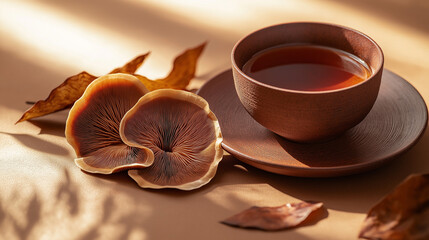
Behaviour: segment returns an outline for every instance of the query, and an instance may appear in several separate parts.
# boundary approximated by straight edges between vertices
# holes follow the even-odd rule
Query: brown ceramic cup
[[[298,142],[318,142],[334,138],[361,122],[370,111],[377,97],[381,81],[384,58],[381,48],[369,37],[358,31],[342,26],[331,24],[304,22],[287,23],[264,28],[249,34],[237,42],[232,51],[232,68],[236,91],[243,106],[254,119],[263,126],[275,133],[290,140]],[[345,51],[358,57],[367,63],[371,71],[370,77],[359,83],[346,88],[324,91],[300,91],[281,88],[265,84],[246,75],[242,69],[244,64],[255,54],[265,49],[289,43],[294,44],[299,43],[325,46]]]

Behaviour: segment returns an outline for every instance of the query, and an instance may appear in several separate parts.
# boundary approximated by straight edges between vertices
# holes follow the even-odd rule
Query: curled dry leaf
[[[313,213],[323,208],[323,203],[319,202],[300,202],[298,203],[290,203],[275,207],[252,207],[222,221],[222,223],[236,227],[249,228],[255,228],[272,231],[296,227],[303,223]]]
[[[88,85],[97,78],[97,77],[85,72],[83,72],[68,78],[59,86],[51,91],[48,97],[44,100],[37,101],[31,108],[27,110],[17,122],[18,123],[34,118],[44,116],[51,113],[59,111],[72,106],[75,101],[80,98]],[[194,48],[187,49],[175,59],[172,70],[166,78],[155,80],[151,80],[143,76],[135,74],[136,77],[145,85],[147,89],[152,90],[164,88],[185,89],[189,82],[195,75],[197,61],[206,44],[204,43]],[[138,56],[123,66],[115,69],[109,73],[123,73],[134,74],[149,54],[149,53]]]
[[[396,187],[391,193],[386,196],[368,212],[367,217],[364,222],[360,232],[359,237],[367,239],[375,239],[382,240],[386,239],[393,240],[400,240],[404,239],[411,240],[420,240],[429,239],[429,173],[422,175],[413,175],[409,177]]]

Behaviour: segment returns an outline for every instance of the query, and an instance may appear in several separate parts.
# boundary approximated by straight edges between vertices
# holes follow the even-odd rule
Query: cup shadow
[[[307,166],[312,167],[319,167],[336,166],[344,164],[345,159],[350,158],[350,156],[356,156],[359,152],[356,147],[356,144],[350,134],[346,132],[337,138],[322,142],[318,143],[298,143],[290,141],[273,133],[273,137],[284,150],[296,160],[302,163]],[[347,152],[335,151],[335,149],[347,149]]]

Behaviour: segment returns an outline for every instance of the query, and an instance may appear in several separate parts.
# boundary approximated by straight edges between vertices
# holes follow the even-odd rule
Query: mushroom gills
[[[149,148],[154,154],[154,161],[152,165],[143,169],[129,171],[129,175],[142,187],[159,188],[176,188],[188,190],[205,185],[214,175],[218,164],[222,157],[223,152],[220,145],[222,139],[218,122],[213,113],[209,110],[207,102],[196,94],[177,90],[165,89],[151,92],[142,97],[139,101],[124,117],[121,123],[120,132],[123,141],[130,146],[137,146]]]
[[[153,154],[148,148],[139,148],[127,146],[121,139],[119,132],[119,124],[125,114],[138,100],[142,96],[148,91],[138,79],[128,74],[110,74],[97,79],[88,86],[83,95],[74,105],[70,111],[66,127],[66,136],[68,141],[74,148],[78,158],[74,161],[81,169],[89,172],[106,174],[132,168],[146,167],[153,162]]]

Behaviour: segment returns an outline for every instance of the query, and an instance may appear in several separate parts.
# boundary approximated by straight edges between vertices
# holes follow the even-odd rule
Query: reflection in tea
[[[264,50],[255,54],[243,67],[243,72],[260,82],[277,87],[293,90],[308,91],[322,91],[339,89],[351,86],[359,83],[365,80],[371,76],[371,70],[365,62],[356,56],[340,50],[324,46],[299,44],[301,45],[281,45]]]

